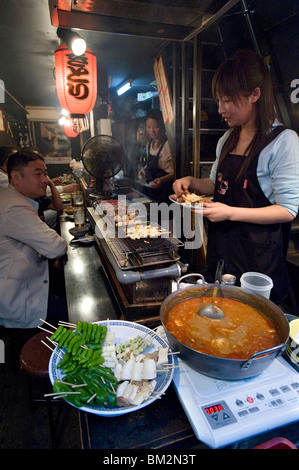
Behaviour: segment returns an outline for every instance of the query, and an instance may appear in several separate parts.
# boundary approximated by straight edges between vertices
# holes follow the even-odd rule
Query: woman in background
[[[172,193],[172,184],[174,176],[174,168],[173,161],[168,140],[167,139],[165,128],[161,111],[152,108],[146,116],[145,128],[149,139],[147,146],[147,161],[146,166],[139,171],[138,178],[149,184],[150,190],[148,195],[157,202],[168,202],[168,198]]]

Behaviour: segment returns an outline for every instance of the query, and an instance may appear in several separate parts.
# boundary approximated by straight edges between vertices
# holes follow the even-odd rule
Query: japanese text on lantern
[[[97,70],[96,57],[88,47],[82,56],[75,56],[71,51],[67,49],[66,45],[62,44],[55,52],[55,64],[56,86],[58,98],[61,106],[69,112],[71,116],[82,116],[88,114],[93,108],[95,104],[97,96]]]

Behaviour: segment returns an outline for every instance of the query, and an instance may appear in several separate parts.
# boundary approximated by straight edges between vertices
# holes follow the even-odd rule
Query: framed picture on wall
[[[55,122],[34,122],[35,145],[46,159],[50,163],[65,163],[71,161],[71,143],[69,138],[65,134],[62,126]]]

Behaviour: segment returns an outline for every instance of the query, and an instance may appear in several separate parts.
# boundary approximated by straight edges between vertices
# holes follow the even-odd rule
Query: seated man
[[[38,204],[36,200],[45,196],[48,183],[47,170],[42,156],[31,151],[21,150],[10,156],[7,163],[7,171],[10,185],[6,188],[0,189],[0,325],[10,328],[34,328],[42,324],[47,315],[48,308],[49,276],[48,259],[56,259],[64,256],[68,250],[66,241],[44,223],[38,215]]]
[[[39,213],[41,218],[52,228],[57,229],[58,219],[58,214],[62,212],[63,208],[62,202],[60,197],[58,188],[52,180],[48,177],[48,184],[47,189],[46,196],[38,199],[39,205]],[[18,151],[12,146],[0,146],[0,187],[8,187],[9,183],[7,169],[7,161],[10,155]],[[69,189],[72,189],[71,184]]]

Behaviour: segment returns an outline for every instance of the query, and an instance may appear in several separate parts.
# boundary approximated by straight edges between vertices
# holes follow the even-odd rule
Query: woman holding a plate
[[[218,260],[224,259],[226,272],[233,274],[239,279],[245,271],[257,271],[266,274],[272,278],[274,284],[270,299],[279,304],[288,294],[288,277],[285,259],[291,223],[297,215],[299,200],[299,141],[297,133],[286,128],[278,121],[274,107],[273,87],[269,72],[261,58],[253,51],[240,51],[220,66],[212,79],[212,92],[218,103],[218,111],[230,128],[218,141],[215,160],[209,178],[199,179],[189,176],[176,180],[172,188],[178,196],[187,191],[195,191],[214,198],[214,203],[204,203],[206,208],[203,215],[209,219],[208,234],[207,263],[206,281],[213,282]]]

